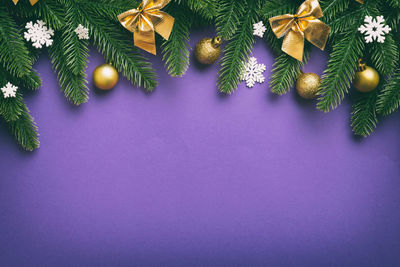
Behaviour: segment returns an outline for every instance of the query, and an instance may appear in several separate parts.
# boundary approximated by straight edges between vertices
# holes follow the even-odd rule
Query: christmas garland
[[[93,75],[97,87],[105,90],[113,88],[119,72],[136,86],[152,91],[157,85],[156,74],[143,50],[162,56],[166,68],[171,76],[183,76],[189,65],[189,34],[194,27],[216,26],[218,37],[204,39],[195,47],[195,56],[203,64],[213,64],[220,55],[220,43],[225,41],[218,76],[218,90],[228,94],[233,93],[242,79],[249,86],[264,82],[265,65],[250,57],[256,35],[262,37],[277,55],[269,84],[273,93],[283,95],[295,86],[301,96],[308,98],[318,97],[317,108],[325,112],[335,109],[354,86],[356,98],[352,113],[351,125],[355,134],[367,137],[375,128],[380,115],[385,116],[397,110],[400,104],[400,81],[399,60],[400,38],[400,0],[268,0],[146,0],[142,1],[128,0],[0,0],[0,114],[19,144],[26,150],[33,150],[39,146],[37,128],[23,100],[22,89],[38,89],[41,84],[39,76],[32,67],[44,46],[48,50],[54,70],[57,74],[61,89],[72,104],[79,105],[86,102],[89,94],[86,70],[89,44],[93,44],[104,56],[107,64],[98,67]],[[328,65],[321,78],[314,74],[302,74],[302,69],[308,58],[312,45],[324,49],[325,44],[330,54]]]

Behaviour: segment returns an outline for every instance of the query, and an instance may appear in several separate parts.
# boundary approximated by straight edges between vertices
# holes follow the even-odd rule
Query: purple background
[[[80,107],[74,107],[66,102],[59,88],[47,56],[42,56],[37,66],[43,80],[43,87],[38,92],[26,94],[26,101],[40,128],[41,148],[33,153],[22,152],[1,122],[0,127],[0,266],[297,266],[400,266],[400,160],[399,116],[395,115],[383,121],[375,133],[367,139],[353,138],[349,126],[350,103],[346,100],[339,109],[326,115],[315,110],[315,102],[301,100],[294,91],[283,97],[276,97],[267,90],[267,83],[248,89],[242,84],[232,96],[223,96],[216,91],[217,64],[203,70],[193,63],[184,78],[169,78],[158,58],[152,59],[159,74],[159,86],[153,94],[147,94],[122,79],[114,90],[106,94],[98,94],[92,88],[90,102]],[[270,74],[274,56],[258,38],[253,54],[267,66],[266,77]],[[306,70],[320,74],[325,67],[327,55],[315,49]],[[92,50],[88,72],[90,78],[93,70],[104,58]],[[192,46],[205,34],[197,34],[192,37]]]

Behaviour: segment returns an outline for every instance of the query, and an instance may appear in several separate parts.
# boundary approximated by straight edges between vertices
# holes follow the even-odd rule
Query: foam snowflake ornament
[[[376,41],[380,43],[384,43],[385,39],[385,34],[388,34],[391,30],[391,28],[387,25],[385,25],[385,20],[383,16],[379,16],[374,19],[372,16],[366,16],[364,20],[365,24],[360,26],[358,29],[361,33],[365,35],[364,38],[366,43],[370,43],[376,40]]]
[[[51,39],[54,34],[54,32],[51,28],[47,28],[46,23],[40,20],[36,20],[38,21],[35,23],[31,22],[33,21],[27,23],[25,27],[28,31],[24,32],[24,36],[27,41],[31,41],[33,46],[36,48],[42,48],[44,44],[47,47],[52,45],[53,41],[52,39]]]
[[[261,20],[260,22],[253,24],[253,35],[258,36],[262,38],[266,30],[266,28]]]
[[[74,31],[78,36],[79,39],[87,39],[85,40],[89,39],[89,32],[88,28],[84,27],[83,25],[79,24],[77,28]]]
[[[16,97],[16,93],[18,89],[19,88],[15,86],[8,82],[5,86],[0,89],[2,92],[4,96],[4,98],[15,97]]]
[[[256,82],[261,83],[263,83],[265,80],[263,73],[266,69],[266,66],[263,64],[258,64],[257,60],[255,57],[251,57],[247,63],[245,64],[244,69],[242,73],[241,78],[242,81],[246,81],[246,86],[250,88],[254,86]]]

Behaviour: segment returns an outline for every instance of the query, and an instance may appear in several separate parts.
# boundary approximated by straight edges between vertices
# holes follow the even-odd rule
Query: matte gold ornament
[[[38,2],[40,0],[29,0],[32,6]],[[20,1],[18,0],[12,0],[15,5]]]
[[[302,98],[309,99],[313,99],[317,97],[317,94],[321,83],[321,79],[320,76],[314,73],[302,73],[298,78],[296,82],[296,89],[298,93]]]
[[[331,28],[317,18],[322,18],[323,13],[318,1],[319,0],[306,0],[300,6],[296,14],[287,14],[270,18],[269,20],[272,30],[278,39],[284,36],[281,50],[300,61],[303,61],[304,38],[322,50],[324,50]]]
[[[196,58],[200,63],[210,65],[208,64],[212,64],[217,61],[220,56],[221,51],[220,46],[222,44],[222,40],[219,36],[214,38],[204,38],[202,39],[196,44],[194,54]]]
[[[378,87],[380,81],[380,77],[377,71],[371,67],[367,66],[359,60],[359,68],[358,72],[355,73],[355,76],[353,81],[353,85],[358,91],[363,92],[370,92],[377,88],[377,85]]]
[[[174,24],[174,18],[168,14],[160,10],[168,4],[171,0],[143,0],[137,9],[129,10],[117,16],[121,24],[128,30],[134,33],[134,45],[152,54],[156,55],[155,36],[155,32],[161,35],[164,39],[168,40]]]
[[[102,90],[109,90],[115,87],[115,86],[118,82],[119,76],[117,71],[112,65],[108,64],[104,64],[97,66],[93,73],[93,80],[96,87]]]

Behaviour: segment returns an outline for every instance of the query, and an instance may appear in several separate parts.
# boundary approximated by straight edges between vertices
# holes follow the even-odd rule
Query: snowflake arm
[[[5,86],[1,88],[1,90],[4,96],[4,98],[15,97],[16,97],[16,93],[18,89],[19,88],[15,86],[8,82]]]
[[[266,32],[266,28],[261,20],[260,22],[259,22],[254,24],[253,25],[253,35],[258,36],[262,38],[264,34],[265,30]]]
[[[36,23],[30,22],[27,23],[25,27],[28,31],[24,32],[24,37],[27,41],[31,41],[33,46],[36,48],[42,48],[44,44],[47,47],[52,45],[53,41],[52,39],[51,39],[54,34],[54,32],[51,28],[47,28],[46,23],[38,19]]]
[[[248,63],[245,64],[243,74],[242,72],[241,79],[242,81],[246,81],[246,86],[250,88],[254,86],[256,82],[259,83],[263,83],[265,80],[263,73],[266,69],[266,66],[263,64],[258,64],[257,60],[255,57],[251,57],[248,62]]]
[[[85,40],[89,39],[89,32],[88,28],[84,27],[83,25],[79,24],[79,25],[74,31],[78,36],[79,39],[87,39]]]

